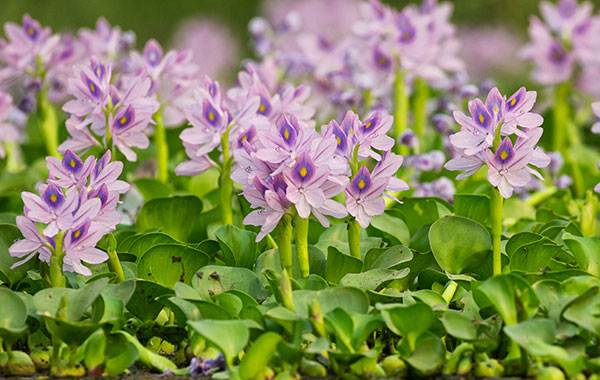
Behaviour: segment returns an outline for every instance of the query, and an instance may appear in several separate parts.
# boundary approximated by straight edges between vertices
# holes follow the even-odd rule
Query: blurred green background
[[[83,26],[93,28],[98,17],[103,15],[112,25],[119,25],[122,29],[136,31],[138,49],[150,38],[155,38],[164,45],[169,45],[177,28],[181,22],[199,16],[224,23],[235,37],[240,41],[240,57],[252,57],[247,27],[248,21],[255,16],[262,14],[263,0],[0,0],[0,22],[13,21],[19,23],[23,14],[27,13],[55,31],[72,32]],[[454,5],[453,20],[459,27],[504,25],[518,37],[519,43],[527,39],[527,28],[530,15],[539,14],[539,0],[450,0]],[[495,73],[495,78],[501,82],[527,79],[528,71],[524,66],[514,79],[514,73]],[[388,4],[400,8],[409,3],[417,3],[421,0],[383,0]],[[593,0],[597,10],[600,0]],[[482,41],[476,40],[478,44]]]

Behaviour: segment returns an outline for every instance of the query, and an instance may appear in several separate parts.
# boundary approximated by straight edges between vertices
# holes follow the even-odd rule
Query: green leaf
[[[542,237],[542,239],[531,243],[522,245],[513,252],[510,258],[510,268],[513,270],[518,270],[528,272],[539,272],[544,270],[552,258],[558,256],[562,253],[566,254],[558,245],[546,237]]]
[[[597,335],[600,335],[600,295],[596,292],[590,292],[590,294],[585,294],[584,296],[580,297],[567,307],[563,314],[564,318],[574,323]]]
[[[459,339],[469,341],[473,341],[477,339],[477,330],[473,322],[469,318],[465,316],[461,313],[453,310],[445,311],[440,320],[449,334]]]
[[[249,339],[249,329],[244,322],[237,320],[224,321],[212,320],[188,321],[189,326],[193,328],[194,330],[222,352],[231,371],[233,363],[235,358],[245,347]]]
[[[351,287],[337,286],[318,291],[300,290],[293,291],[293,300],[295,309],[298,314],[304,316],[308,316],[308,305],[312,304],[312,299],[315,298],[319,304],[323,313],[324,314],[338,307],[343,309],[351,313],[367,313],[369,308],[369,300],[366,294],[360,289]]]
[[[576,236],[568,233],[563,234],[563,241],[569,248],[573,254],[580,268],[597,277],[600,277],[600,237],[589,237],[585,238]]]
[[[196,196],[177,196],[169,198],[159,198],[151,200],[145,203],[138,214],[136,222],[136,230],[141,231],[156,229],[169,235],[181,241],[187,241],[194,230],[199,220],[202,209],[202,202]]]
[[[422,376],[432,375],[438,371],[444,362],[446,350],[441,340],[433,334],[426,334],[417,340],[416,346],[411,356],[405,359],[410,366],[418,370]]]
[[[2,312],[0,312],[0,337],[8,343],[11,344],[27,331],[27,327],[26,323],[27,317],[27,307],[21,298],[10,290],[4,288],[0,288],[0,305],[2,305]]]
[[[559,346],[553,345],[556,334],[554,324],[551,320],[542,318],[529,320],[513,325],[504,327],[504,332],[520,346],[535,357],[544,360],[551,360],[559,364],[565,371],[569,377],[573,377],[581,372],[585,367],[584,359],[581,355],[576,355]]]
[[[166,294],[173,294],[173,291],[163,286],[149,281],[141,280],[136,280],[136,286],[135,291],[129,302],[127,304],[127,310],[135,316],[143,321],[150,321],[155,319],[164,307],[164,305],[156,301],[157,298]]]
[[[413,350],[419,336],[431,328],[434,322],[434,315],[431,307],[424,303],[416,303],[411,305],[401,304],[377,305],[385,321],[388,328],[397,335],[404,337],[408,340],[409,346]]]
[[[454,194],[454,211],[455,215],[465,217],[476,221],[484,226],[490,226],[489,215],[490,217],[490,197],[486,194]]]
[[[278,345],[281,340],[281,336],[273,332],[265,332],[259,337],[254,342],[247,351],[242,360],[239,367],[239,374],[243,380],[250,380],[254,379],[264,370],[275,353]]]
[[[133,181],[136,188],[141,192],[143,197],[147,201],[158,198],[168,197],[171,192],[171,188],[169,186],[158,180],[153,178],[139,178]]]
[[[178,244],[162,244],[150,248],[142,257],[139,262],[138,271],[138,277],[151,281],[172,289],[177,282],[182,282],[190,284],[194,275],[199,269],[208,264],[209,258],[204,252]]]
[[[481,264],[490,253],[491,245],[491,240],[488,231],[480,224],[470,219],[457,216],[446,216],[435,222],[431,227],[429,232],[429,236],[432,252],[437,262],[442,269],[452,274],[459,274],[466,268],[473,267]]]
[[[106,358],[104,371],[107,376],[120,376],[139,358],[140,354],[135,345],[127,340],[123,335],[117,334],[109,334],[107,344],[107,349],[105,353]]]
[[[157,245],[162,244],[177,244],[178,242],[167,234],[155,232],[156,233],[149,233],[139,236],[134,240],[131,243],[128,248],[127,252],[136,256],[136,263],[138,263],[141,258],[146,252],[149,249]]]
[[[215,231],[215,236],[223,253],[226,265],[231,266],[244,267],[250,269],[252,269],[256,260],[256,245],[255,241],[257,234],[253,232],[241,229],[231,224],[226,224]]]
[[[385,213],[372,217],[370,225],[373,228],[382,232],[384,237],[390,239],[394,245],[399,244],[410,244],[410,233],[406,224],[401,217],[401,214],[395,210],[387,210]]]
[[[383,268],[396,269],[401,269],[405,267],[413,258],[413,253],[406,246],[397,245],[390,248],[386,250],[378,257],[374,261],[368,268],[369,269]]]
[[[0,281],[6,282],[11,286],[15,284],[25,277],[28,271],[33,269],[39,262],[36,257],[23,264],[13,269],[10,268],[13,264],[23,259],[10,256],[8,250],[14,241],[22,237],[21,233],[15,225],[9,224],[0,224]]]
[[[349,273],[359,273],[363,267],[362,261],[349,255],[344,254],[334,247],[329,247],[325,268],[324,277],[327,281],[333,284],[338,284],[342,277]]]
[[[193,287],[208,298],[209,291],[213,294],[218,294],[233,289],[240,290],[250,295],[257,300],[265,299],[268,293],[255,273],[246,268],[220,266],[212,265],[207,265],[197,272],[192,281]]]
[[[258,275],[266,269],[270,269],[274,271],[278,274],[282,274],[282,268],[278,249],[270,249],[259,255],[256,261],[254,270]],[[308,245],[308,249],[310,272],[312,274],[323,275],[326,259],[325,261],[325,256],[321,250],[315,246],[312,245]],[[293,245],[292,250],[292,278],[300,280],[302,277],[297,259],[295,247]]]
[[[356,287],[365,290],[378,290],[381,286],[394,280],[402,279],[408,276],[410,269],[406,268],[398,270],[383,268],[376,268],[360,273],[347,273],[340,281],[340,285]]]
[[[394,205],[393,209],[398,211],[402,217],[410,232],[410,236],[414,236],[420,227],[431,224],[441,217],[450,214],[452,208],[444,201],[437,198],[409,198],[404,200],[402,204],[398,204]]]
[[[475,290],[484,294],[488,302],[493,305],[502,318],[506,325],[512,325],[518,323],[520,314],[525,318],[529,318],[535,315],[539,301],[533,289],[521,278],[513,275],[501,274],[488,279]]]

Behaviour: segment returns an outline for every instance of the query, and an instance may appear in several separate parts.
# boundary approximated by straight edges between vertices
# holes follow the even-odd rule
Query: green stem
[[[372,103],[373,97],[371,88],[364,91],[364,111],[366,112],[370,110]]]
[[[109,270],[117,275],[116,283],[120,283],[125,281],[125,279],[124,274],[121,263],[116,251],[115,250],[111,250],[109,249],[107,253],[108,253],[109,258],[108,263]]]
[[[351,217],[348,223],[348,240],[350,252],[352,256],[358,259],[361,259],[360,243],[360,226],[357,220],[353,217]]]
[[[580,199],[584,197],[585,191],[585,186],[582,172],[578,162],[572,155],[571,150],[567,149],[564,154],[565,159],[568,164],[571,168],[571,173],[573,180],[573,186],[575,198]],[[576,131],[571,131],[571,133],[576,133]]]
[[[154,135],[157,152],[157,179],[163,183],[167,183],[168,177],[168,169],[169,153],[166,132],[163,121],[162,112],[162,108],[158,108],[160,109],[154,114],[154,119],[156,123],[155,128],[155,135]]]
[[[532,206],[536,206],[541,203],[553,196],[558,190],[555,186],[551,186],[539,191],[538,191],[534,193],[528,198],[524,202]]]
[[[447,362],[445,367],[443,373],[447,375],[451,375],[455,374],[458,364],[463,356],[467,353],[474,351],[474,346],[470,343],[463,342],[455,348]]]
[[[19,172],[25,169],[25,164],[23,160],[22,154],[18,143],[13,141],[5,141],[4,144],[7,159],[6,164],[6,171],[10,173],[14,173]]]
[[[427,118],[427,103],[429,96],[429,88],[427,83],[423,78],[419,78],[415,80],[415,92],[413,109],[414,119],[414,131],[417,136],[421,137],[425,134],[426,130]]]
[[[395,138],[399,137],[403,131],[407,129],[408,111],[409,104],[404,79],[404,73],[399,69],[395,73],[394,90],[394,120]],[[407,154],[408,152],[406,147],[400,144],[395,144],[400,154]]]
[[[277,229],[277,242],[282,268],[283,269],[287,270],[288,273],[292,274],[292,247],[291,243],[292,239],[292,219],[289,214],[285,214],[279,222]]]
[[[230,125],[221,137],[221,144],[223,156],[223,164],[219,180],[220,185],[219,192],[220,190],[220,195],[222,215],[222,222],[225,224],[233,224],[232,196],[233,190],[233,182],[231,179],[231,166],[234,160],[230,157],[229,146],[229,132],[232,125]]]
[[[294,216],[295,232],[295,241],[296,253],[299,264],[300,271],[303,278],[308,276],[310,274],[310,270],[308,250],[308,242],[309,218],[303,218],[298,215]]]
[[[554,150],[565,154],[566,145],[565,144],[566,139],[565,132],[567,126],[569,110],[568,98],[570,90],[569,82],[565,82],[555,87],[555,95],[553,113],[553,129],[552,133],[553,139],[553,146]]]
[[[59,232],[56,236],[55,248],[52,255],[50,259],[50,280],[53,287],[66,287],[66,279],[63,272],[63,263],[65,255],[62,246],[64,232]]]
[[[45,144],[48,154],[55,157],[60,157],[58,150],[59,140],[58,131],[58,124],[56,112],[54,108],[47,98],[47,88],[45,87],[38,93],[38,113],[39,129]]]
[[[442,298],[449,304],[452,300],[457,289],[458,285],[455,281],[451,280],[446,284],[446,286],[442,294]]]
[[[496,275],[501,274],[502,270],[501,265],[501,247],[502,225],[502,209],[503,199],[497,188],[493,188],[490,197],[490,213],[492,228],[493,259],[493,274]]]
[[[586,194],[586,198],[581,210],[581,229],[583,237],[590,237],[596,235],[596,215],[598,207],[598,198],[594,194],[592,190],[588,190]]]

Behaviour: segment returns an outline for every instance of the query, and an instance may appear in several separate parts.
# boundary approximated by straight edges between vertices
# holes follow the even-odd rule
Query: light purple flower
[[[346,207],[349,214],[356,218],[362,228],[367,228],[372,217],[381,214],[385,211],[385,202],[381,196],[384,192],[389,182],[389,178],[383,177],[373,178],[366,167],[362,166],[345,190],[346,196]]]
[[[501,195],[505,198],[510,198],[515,187],[521,187],[527,185],[531,179],[532,174],[543,180],[538,172],[528,167],[529,164],[539,167],[546,167],[550,162],[550,158],[535,146],[544,131],[540,128],[528,130],[526,138],[518,138],[514,146],[507,136],[493,154],[491,150],[485,150],[485,158],[488,165],[488,181],[499,190]]]
[[[120,57],[127,52],[130,47],[135,44],[135,34],[128,32],[123,33],[119,27],[112,27],[104,17],[99,17],[96,23],[96,27],[94,30],[85,28],[80,29],[79,34],[79,38],[87,48],[90,55],[93,54],[108,62],[117,63]]]
[[[56,235],[61,230],[65,230],[70,228],[74,219],[73,215],[77,208],[78,204],[78,194],[75,188],[70,189],[65,196],[62,189],[55,185],[41,185],[39,189],[41,197],[29,192],[23,192],[22,197],[25,207],[25,213],[31,220],[49,225],[43,231],[45,236],[52,237]]]
[[[9,120],[12,110],[13,112],[12,98],[10,95],[4,92],[0,91],[0,158],[5,158],[5,153],[3,145],[3,141],[17,141],[19,138],[19,131]]]
[[[68,149],[61,161],[54,157],[47,157],[46,160],[49,171],[49,182],[63,188],[68,188],[74,185],[77,188],[81,188],[87,182],[87,178],[95,163],[95,159],[92,155],[86,159],[85,163],[75,154]]]
[[[107,260],[108,256],[105,252],[95,247],[106,231],[102,226],[96,225],[88,219],[81,224],[75,227],[64,236],[63,248],[65,253],[64,263],[72,268],[76,272],[86,276],[92,276],[91,270],[82,264],[82,261],[91,264],[98,264]]]
[[[34,20],[28,14],[24,14],[21,26],[10,22],[5,23],[4,28],[8,40],[0,39],[0,47],[1,49],[0,58],[8,67],[11,72],[10,76],[16,77],[25,74],[35,74],[35,76],[41,76],[37,69],[37,62],[39,60],[43,68],[48,68],[52,55],[60,41],[60,36],[51,34],[50,28],[42,28],[38,21]]]
[[[261,181],[258,177],[254,177],[253,185],[244,187],[243,196],[249,201],[254,208],[261,207],[251,212],[245,218],[242,223],[262,227],[255,241],[260,241],[268,234],[273,231],[283,216],[288,212],[289,208],[292,204],[286,197],[286,191],[287,185],[280,174],[270,178],[268,182]]]
[[[597,118],[600,118],[600,102],[594,102],[596,103],[592,103],[591,107],[594,114]],[[600,134],[600,121],[598,121],[593,124],[591,128],[591,132],[595,134]]]
[[[9,247],[9,252],[10,256],[20,258],[25,257],[24,259],[12,264],[11,269],[21,265],[28,261],[39,253],[39,259],[49,264],[52,253],[51,254],[50,248],[52,248],[53,240],[41,235],[32,220],[24,216],[16,216],[16,222],[17,226],[25,238],[17,241]]]
[[[315,166],[307,153],[302,153],[293,167],[284,169],[283,174],[287,184],[286,195],[289,201],[294,204],[299,216],[303,218],[308,218],[312,208],[318,209],[322,206],[326,199],[321,187],[327,179],[330,170],[328,166]]]
[[[371,157],[379,161],[382,157],[372,149],[374,149],[386,151],[391,149],[394,144],[394,139],[387,134],[393,123],[393,117],[389,115],[377,111],[368,118],[354,130],[354,133],[358,146],[359,144],[358,157],[361,160],[367,157]]]

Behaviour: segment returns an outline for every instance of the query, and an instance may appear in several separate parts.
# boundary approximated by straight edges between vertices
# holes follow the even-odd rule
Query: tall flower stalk
[[[460,131],[450,136],[450,141],[455,151],[455,157],[445,164],[445,169],[465,171],[456,178],[458,179],[473,175],[483,166],[488,167],[487,179],[493,187],[490,197],[490,214],[492,225],[493,255],[493,271],[496,276],[502,272],[501,263],[502,207],[503,200],[511,196],[515,188],[526,186],[531,180],[533,174],[541,180],[542,176],[528,165],[532,165],[541,168],[550,165],[550,157],[536,146],[543,132],[541,127],[543,119],[540,115],[530,112],[535,102],[536,93],[532,91],[528,92],[523,87],[507,99],[495,87],[490,91],[484,104],[479,98],[468,102],[469,116],[457,110],[452,114],[461,127]]]

